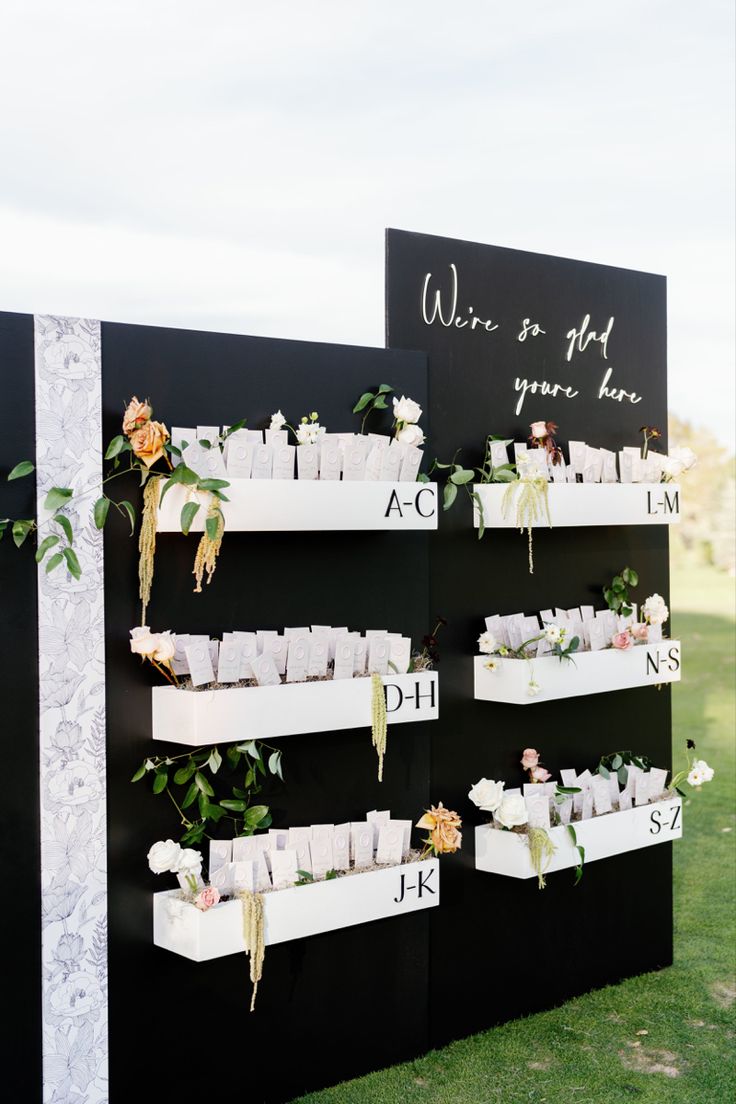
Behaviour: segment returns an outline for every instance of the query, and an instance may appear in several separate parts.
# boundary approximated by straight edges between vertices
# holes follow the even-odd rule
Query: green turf
[[[692,567],[673,572],[672,605],[675,611],[672,635],[683,639],[683,682],[674,688],[674,757],[679,765],[686,738],[694,738],[700,755],[716,768],[716,780],[691,796],[685,811],[685,835],[675,846],[675,966],[582,996],[555,1010],[504,1025],[430,1053],[420,1059],[300,1098],[300,1104],[563,1104],[607,1104],[635,1100],[648,1104],[732,1104],[736,1099],[734,1060],[736,1029],[736,955],[734,951],[734,906],[736,895],[735,826],[734,667],[733,580],[715,571]]]

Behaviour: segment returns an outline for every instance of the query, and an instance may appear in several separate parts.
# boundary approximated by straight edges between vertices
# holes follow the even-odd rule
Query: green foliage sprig
[[[430,475],[437,471],[448,471],[443,492],[443,510],[448,511],[456,501],[458,488],[463,487],[479,514],[478,539],[482,539],[485,531],[483,507],[480,497],[472,488],[471,484],[480,483],[510,483],[517,478],[516,464],[509,463],[494,467],[491,460],[491,443],[502,441],[506,447],[513,442],[507,439],[494,435],[487,435],[485,443],[483,463],[478,468],[466,468],[457,462],[462,449],[458,449],[448,464],[435,459],[430,469]]]
[[[601,757],[598,765],[593,773],[598,774],[607,779],[613,774],[617,775],[619,783],[625,786],[628,779],[628,767],[633,764],[644,771],[650,770],[653,764],[647,756],[634,754],[629,750],[612,753]]]
[[[61,511],[69,504],[73,496],[73,489],[66,487],[52,487],[44,499],[44,509],[52,515],[40,524],[36,518],[15,519],[7,518],[0,519],[0,540],[9,525],[15,546],[20,548],[32,532],[39,532],[47,526],[53,526],[52,531],[38,541],[35,558],[39,565],[51,550],[55,549],[46,562],[46,573],[50,572],[65,562],[71,575],[78,580],[81,576],[81,568],[73,546],[74,537],[72,524],[68,516]],[[8,482],[31,475],[35,470],[33,463],[23,459],[7,475]]]
[[[283,780],[281,751],[254,740],[228,746],[224,760],[217,746],[209,748],[196,748],[176,756],[153,756],[146,758],[130,780],[134,783],[150,776],[154,795],[166,793],[178,813],[183,830],[179,841],[183,844],[198,844],[205,838],[212,838],[208,831],[223,820],[230,821],[232,834],[236,836],[250,836],[257,829],[266,829],[272,822],[268,805],[252,803],[252,798],[261,792],[269,774]],[[216,796],[216,783],[224,777],[219,772],[224,765],[231,775],[223,784],[228,796]],[[232,775],[237,771],[242,771],[241,785],[232,784]]]
[[[361,434],[366,433],[365,426],[369,415],[376,411],[388,409],[388,405],[386,401],[386,396],[395,390],[389,384],[382,383],[375,392],[369,391],[364,392],[359,398],[353,408],[353,413],[357,414],[365,411],[361,422],[361,426],[360,430]]]
[[[638,573],[633,569],[627,566],[617,575],[613,579],[609,587],[603,587],[603,596],[610,610],[625,617],[630,615],[633,611],[629,598],[628,587],[636,588],[639,581]]]

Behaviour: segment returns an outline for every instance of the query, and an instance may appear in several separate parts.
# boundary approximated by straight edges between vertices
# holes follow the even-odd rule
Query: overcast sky
[[[554,0],[480,0],[263,1],[233,0],[4,0],[0,58],[0,310],[38,311],[328,341],[383,345],[383,229],[392,226],[663,273],[669,277],[670,406],[674,411],[712,429],[734,446],[733,0]]]

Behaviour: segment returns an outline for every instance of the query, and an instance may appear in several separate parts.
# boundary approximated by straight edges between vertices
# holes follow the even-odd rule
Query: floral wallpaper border
[[[43,1104],[104,1104],[107,1100],[107,897],[106,874],[106,777],[103,554],[102,534],[93,526],[92,507],[101,485],[101,329],[99,321],[37,314],[34,318],[38,520],[43,534],[43,500],[51,486],[73,487],[74,495],[65,510],[73,524],[75,550],[83,571],[76,582],[62,565],[49,575],[39,566],[40,811],[41,815]]]

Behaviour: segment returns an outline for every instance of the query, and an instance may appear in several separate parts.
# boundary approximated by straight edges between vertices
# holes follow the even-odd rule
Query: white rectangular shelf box
[[[585,849],[585,866],[594,861],[681,838],[682,834],[682,798],[674,798],[574,822],[577,843]],[[538,876],[532,865],[525,834],[501,830],[485,825],[475,828],[476,855],[475,864],[477,870],[522,879],[528,879]],[[580,863],[579,854],[565,825],[549,829],[548,834],[556,850],[544,874],[575,867]]]
[[[282,684],[278,686],[251,687],[190,691],[169,686],[152,688],[152,736],[156,740],[194,746],[366,727],[371,725],[372,679],[367,676],[358,678]],[[438,718],[438,674],[433,670],[410,674],[383,676],[385,691],[388,725],[433,720]]]
[[[327,480],[267,480],[231,478],[223,493],[230,500],[222,504],[226,532],[387,530],[391,531],[436,530],[438,526],[437,483]],[[201,505],[191,527],[192,532],[203,532],[210,495],[206,493],[192,493],[185,487],[176,484],[168,491],[159,507],[157,532],[181,532],[180,512],[187,501],[198,501]]]
[[[526,705],[641,686],[675,682],[681,679],[681,645],[679,640],[664,640],[660,643],[649,645],[636,645],[626,651],[610,648],[602,650],[573,653],[572,661],[549,656],[524,660],[482,655],[474,657],[474,699],[513,704]],[[529,684],[532,677],[540,689],[535,695],[529,695]],[[499,665],[493,673],[484,666],[490,659]]]
[[[266,946],[434,907],[440,903],[439,859],[433,858],[291,888],[264,893],[265,942]],[[204,912],[180,898],[178,890],[153,894],[153,944],[198,962],[244,952],[242,903],[238,900],[226,901]]]
[[[548,503],[552,527],[586,526],[649,525],[678,523],[680,519],[680,485],[672,483],[645,484],[641,483],[553,483],[548,484]],[[473,489],[482,502],[485,528],[517,528],[515,520],[516,516],[515,495],[505,515],[503,511],[503,500],[508,484],[475,484]],[[548,524],[545,517],[540,516],[531,528],[547,528]],[[474,527],[479,528],[479,511],[474,503]]]

